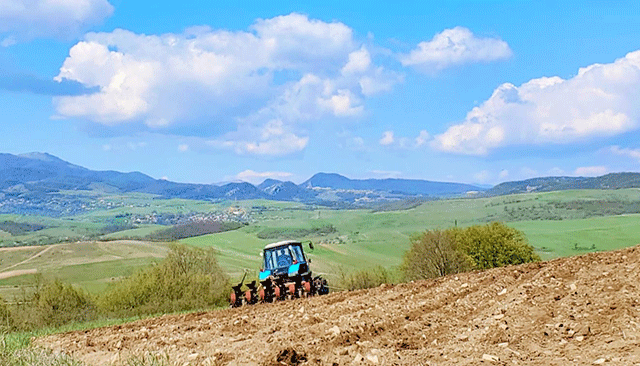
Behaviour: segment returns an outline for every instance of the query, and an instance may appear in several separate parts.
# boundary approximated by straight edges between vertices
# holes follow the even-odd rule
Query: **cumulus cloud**
[[[431,138],[430,134],[425,130],[421,130],[417,137],[413,138],[405,137],[396,137],[393,131],[387,131],[383,132],[382,136],[379,141],[379,144],[383,146],[392,147],[396,149],[406,150],[419,148],[425,145]]]
[[[640,149],[620,148],[622,147],[616,146],[612,146],[610,149],[611,152],[617,155],[625,156],[638,161],[640,162]]]
[[[379,141],[380,144],[384,146],[387,146],[393,144],[395,140],[394,137],[394,132],[392,131],[384,131],[382,137]]]
[[[269,178],[279,180],[286,180],[290,179],[293,175],[292,173],[275,171],[275,172],[270,171],[264,172],[258,172],[251,170],[245,170],[245,171],[238,173],[235,177],[236,180],[245,181],[254,184],[258,184]]]
[[[562,144],[616,135],[639,128],[640,106],[637,102],[640,98],[640,51],[634,51],[610,64],[595,64],[579,69],[578,74],[572,78],[546,77],[531,80],[519,86],[508,83],[503,84],[496,89],[490,98],[470,111],[463,122],[449,127],[444,133],[437,135],[432,143],[435,148],[447,152],[474,155],[484,155],[497,148],[512,145],[530,145],[550,143]]]
[[[415,139],[415,145],[418,147],[425,145],[431,138],[430,134],[425,130],[421,130],[419,134]]]
[[[608,173],[608,168],[604,166],[589,166],[587,167],[579,167],[574,171],[574,175],[579,176],[600,176]]]
[[[91,26],[100,23],[113,13],[114,7],[106,0],[1,0],[0,5],[0,38],[4,38],[0,43],[4,46],[11,46],[19,40],[26,40],[39,37],[50,37],[67,39],[76,36]]]
[[[71,80],[100,90],[92,95],[54,98],[56,112],[62,117],[80,117],[106,126],[131,125],[157,132],[168,131],[177,134],[192,130],[194,126],[214,131],[210,145],[234,150],[240,153],[279,155],[299,151],[306,146],[308,140],[303,124],[327,118],[351,118],[363,115],[365,97],[387,91],[402,79],[401,75],[374,64],[369,50],[354,40],[352,28],[338,22],[328,23],[293,13],[288,15],[256,21],[248,31],[213,30],[207,27],[190,28],[181,34],[143,35],[124,30],[86,35],[84,40],[72,47],[55,81]],[[275,73],[291,75],[284,83],[274,81]]]
[[[272,120],[262,127],[258,129],[245,129],[235,132],[230,133],[220,139],[213,139],[206,142],[209,147],[232,150],[239,155],[245,155],[249,154],[271,156],[282,156],[301,151],[308,145],[309,138],[304,136],[299,136],[292,132],[287,130],[281,120]]]
[[[408,54],[401,55],[400,58],[402,65],[415,67],[423,71],[430,72],[438,71],[451,66],[476,62],[487,62],[509,58],[513,54],[507,43],[497,38],[482,37],[478,37],[472,33],[469,29],[459,26],[451,29],[446,29],[440,33],[436,34],[431,41],[418,43],[417,47]]]

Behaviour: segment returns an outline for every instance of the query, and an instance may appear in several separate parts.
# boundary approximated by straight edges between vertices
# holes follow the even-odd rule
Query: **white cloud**
[[[146,148],[148,145],[148,143],[144,141],[128,141],[125,139],[115,139],[110,143],[102,145],[102,150],[107,152],[109,151],[118,152],[120,153],[125,152],[125,153],[142,149]]]
[[[394,171],[376,170],[372,170],[371,173],[382,179],[391,178],[397,178],[401,176],[402,176],[402,172],[398,171]]]
[[[539,175],[537,171],[531,168],[527,167],[522,167],[520,170],[520,175],[525,179],[536,177],[540,176]]]
[[[219,149],[229,149],[240,155],[252,155],[283,156],[301,151],[307,146],[309,139],[308,137],[299,136],[292,132],[286,130],[281,120],[271,120],[263,127],[253,130],[249,129],[227,134],[224,138],[220,139],[209,140],[206,144],[211,147]]]
[[[638,149],[620,148],[619,146],[612,146],[610,149],[611,152],[618,155],[625,156],[638,161],[640,162],[640,149]]]
[[[365,142],[363,138],[358,136],[347,138],[346,138],[345,142],[339,146],[344,147],[353,151],[357,151],[362,152],[367,150],[366,147]]]
[[[251,170],[245,170],[245,171],[238,173],[235,177],[236,180],[245,181],[253,184],[257,184],[262,183],[265,179],[269,178],[279,180],[287,180],[291,178],[293,174],[286,172],[258,172]]]
[[[189,145],[187,144],[180,144],[178,147],[178,151],[183,152],[185,152],[189,150]]]
[[[99,24],[113,13],[114,7],[106,0],[1,0],[0,5],[0,38],[3,33],[7,35],[1,43],[5,47],[13,44],[18,40],[25,40],[40,37],[50,37],[66,39],[77,35],[92,25]]]
[[[393,131],[387,131],[383,132],[382,136],[379,141],[380,145],[391,147],[402,150],[416,149],[421,147],[425,145],[431,138],[430,134],[425,130],[421,130],[417,137],[413,138],[405,137],[396,137]]]
[[[472,33],[469,29],[462,27],[456,27],[451,29],[446,29],[440,33],[436,34],[431,41],[419,43],[409,54],[401,55],[400,60],[403,66],[413,66],[421,70],[428,72],[432,72],[446,68],[450,66],[476,62],[488,62],[507,58],[511,56],[512,52],[507,43],[497,38],[478,37]]]
[[[341,70],[341,74],[348,75],[366,72],[369,68],[371,64],[371,59],[370,54],[366,48],[367,47],[362,46],[359,50],[351,52],[348,57],[348,61]]]
[[[450,127],[442,134],[435,136],[432,146],[445,152],[474,155],[484,155],[497,148],[512,145],[536,145],[549,143],[563,144],[596,138],[613,136],[639,128],[640,106],[637,102],[640,98],[640,51],[634,51],[610,64],[594,64],[585,68],[581,68],[576,76],[566,80],[559,77],[545,77],[531,80],[518,87],[512,84],[506,83],[498,87],[489,99],[470,111],[463,122]]]
[[[391,90],[392,86],[402,80],[401,75],[374,64],[370,52],[354,40],[351,28],[339,22],[327,23],[296,13],[255,22],[249,31],[214,30],[206,27],[191,28],[180,34],[142,35],[118,29],[110,33],[91,33],[73,47],[55,79],[75,81],[100,91],[89,95],[56,97],[53,102],[60,117],[80,117],[106,126],[129,125],[158,132],[192,131],[194,126],[223,137],[214,138],[212,145],[231,148],[238,152],[275,155],[298,151],[306,146],[308,139],[304,123],[333,119],[360,117],[364,111],[364,99],[370,95]],[[276,119],[283,133],[271,134],[272,139],[262,139],[262,133]],[[274,75],[282,70],[293,76],[284,82],[274,82]],[[293,144],[287,148],[281,144]]]
[[[430,134],[425,130],[421,130],[418,136],[418,137],[415,138],[415,143],[417,147],[423,146],[426,142],[430,140],[431,138]]]
[[[385,131],[379,141],[380,145],[387,146],[393,144],[395,140],[394,137],[394,132],[392,131]]]
[[[548,171],[547,175],[552,176],[562,176],[566,174],[564,170],[558,167],[553,167]]]
[[[508,177],[509,175],[509,171],[506,169],[504,169],[500,171],[499,176],[500,179],[504,179]]]
[[[10,36],[5,38],[0,42],[0,46],[5,47],[9,47],[14,45],[17,44],[17,41],[15,37],[14,36]]]
[[[587,167],[579,167],[574,171],[574,175],[579,176],[600,176],[608,173],[608,168],[604,166],[589,166]]]
[[[489,181],[492,177],[492,175],[489,171],[485,170],[483,170],[473,175],[473,178],[476,182],[481,183],[485,183]]]

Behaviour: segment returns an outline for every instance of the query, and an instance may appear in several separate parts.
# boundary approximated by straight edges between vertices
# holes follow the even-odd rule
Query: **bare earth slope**
[[[479,364],[580,365],[603,364],[640,365],[640,246],[615,252],[597,253],[533,264],[502,268],[401,285],[387,286],[361,291],[336,293],[326,296],[281,303],[193,314],[165,316],[112,327],[49,336],[38,340],[38,344],[69,353],[91,365],[116,365],[131,356],[156,351],[167,355],[179,365],[289,365],[293,364],[310,365],[475,365]]]

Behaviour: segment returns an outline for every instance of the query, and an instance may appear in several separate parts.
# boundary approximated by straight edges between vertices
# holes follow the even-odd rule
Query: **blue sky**
[[[640,170],[640,5],[633,1],[473,1],[378,3],[359,1],[260,2],[75,0],[5,0],[0,3],[0,153],[47,152],[79,165],[98,170],[138,171],[174,181],[212,183],[239,179],[259,184],[265,177],[300,182],[317,172],[335,172],[353,178],[410,178],[488,184],[548,175],[593,176],[611,172]]]

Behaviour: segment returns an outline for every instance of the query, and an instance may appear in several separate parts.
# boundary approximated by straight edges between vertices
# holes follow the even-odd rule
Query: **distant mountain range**
[[[0,154],[0,204],[6,197],[45,201],[47,197],[53,193],[78,190],[111,193],[125,193],[136,192],[153,194],[165,198],[179,198],[216,201],[225,200],[269,199],[283,201],[291,201],[338,206],[366,206],[372,203],[420,197],[425,199],[463,195],[470,191],[481,191],[485,189],[473,185],[454,183],[433,182],[424,180],[394,179],[369,179],[363,180],[351,179],[337,174],[319,173],[299,185],[292,182],[269,179],[256,186],[245,182],[236,182],[219,185],[179,183],[156,179],[139,172],[124,173],[113,171],[94,171],[65,161],[47,153],[30,153],[20,155]]]
[[[256,186],[245,182],[236,182],[218,185],[179,183],[156,179],[139,172],[124,173],[113,171],[94,171],[65,161],[47,153],[30,153],[20,155],[0,154],[0,213],[72,214],[75,206],[83,203],[63,195],[64,191],[87,191],[111,193],[128,193],[135,192],[153,194],[163,198],[179,198],[214,201],[231,200],[264,199],[283,201],[293,201],[339,207],[375,207],[385,203],[405,200],[413,202],[437,198],[466,196],[473,192],[477,196],[491,196],[517,193],[551,191],[569,189],[608,189],[640,187],[640,173],[617,173],[594,178],[574,177],[558,177],[536,178],[518,182],[503,183],[489,189],[467,184],[407,179],[351,179],[335,173],[318,173],[299,185],[292,182],[268,179]],[[57,205],[50,205],[51,201],[55,201]]]
[[[624,172],[626,173],[612,173],[597,177],[548,177],[536,178],[520,181],[501,183],[485,191],[484,195],[492,196],[534,192],[544,192],[565,190],[578,189],[611,189],[634,188],[640,188],[640,173]]]

